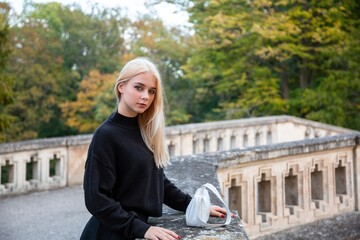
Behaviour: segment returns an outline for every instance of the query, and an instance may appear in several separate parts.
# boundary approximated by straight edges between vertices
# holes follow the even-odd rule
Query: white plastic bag
[[[188,206],[186,210],[186,222],[187,226],[200,227],[218,227],[230,224],[231,220],[231,213],[229,209],[214,186],[208,183],[206,183],[196,190],[194,196]],[[211,205],[209,194],[207,189],[210,189],[220,200],[223,204],[227,212],[226,219],[225,223],[219,224],[211,224],[207,223],[210,215]]]

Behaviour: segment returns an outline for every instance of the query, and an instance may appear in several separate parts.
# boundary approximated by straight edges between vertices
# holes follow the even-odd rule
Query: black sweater
[[[125,117],[114,111],[108,118],[94,133],[89,149],[86,163],[84,179],[85,204],[90,213],[98,219],[102,225],[110,231],[118,232],[127,238],[142,238],[150,226],[146,223],[149,216],[158,217],[162,215],[162,202],[170,207],[180,211],[185,211],[191,199],[189,195],[184,193],[167,179],[162,168],[157,168],[155,164],[153,154],[147,147],[142,139],[137,117],[133,118]]]

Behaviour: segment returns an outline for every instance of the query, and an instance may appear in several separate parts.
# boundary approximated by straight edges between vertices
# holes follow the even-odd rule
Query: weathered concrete
[[[212,183],[220,192],[216,171],[216,162],[214,158],[199,157],[199,155],[191,155],[193,156],[179,157],[172,157],[172,163],[166,170],[167,177],[180,188],[191,195],[193,195],[197,188],[206,183]],[[150,220],[151,223],[171,229],[176,229],[176,232],[186,240],[246,240],[248,238],[241,220],[235,210],[235,216],[232,220],[230,225],[226,227],[210,229],[187,227],[185,223],[185,219],[184,214],[180,214],[164,205],[164,216],[160,218],[154,218]],[[209,192],[213,204],[221,205],[215,196]],[[224,219],[212,218],[208,221],[216,223],[224,222]]]
[[[83,191],[80,185],[74,187],[64,188],[50,191],[36,192],[24,195],[14,196],[0,199],[0,239],[3,240],[65,240],[78,240],[83,229],[90,216],[85,207],[83,197]],[[162,226],[174,230],[185,239],[201,239],[224,240],[247,239],[239,218],[234,218],[232,222],[231,226],[209,230],[198,228],[190,228],[185,226],[185,221],[184,214],[172,214],[167,213],[161,218],[151,218],[151,224]]]
[[[236,215],[229,226],[216,228],[202,228],[186,227],[185,221],[184,214],[165,215],[160,218],[155,218],[150,220],[150,223],[163,227],[175,230],[174,231],[181,236],[183,240],[247,240],[248,238],[241,221],[238,215],[235,213]],[[208,221],[214,223],[219,223],[225,221],[222,219],[212,218]]]
[[[54,240],[73,239],[79,239],[84,226],[90,217],[84,205],[83,191],[81,186],[66,188],[49,191],[37,192],[28,194],[9,197],[0,198],[0,235],[2,240],[27,240],[50,239]],[[240,219],[237,213],[230,226],[212,229],[196,228],[187,227],[185,223],[185,217],[183,213],[180,213],[164,206],[164,215],[160,218],[151,218],[150,223],[174,230],[186,240],[192,239],[203,240],[233,240],[235,239],[244,240],[248,239]],[[210,159],[189,156],[186,158],[177,157],[172,159],[172,164],[166,170],[167,177],[183,190],[193,196],[196,189],[203,184],[208,182],[218,187],[219,185],[216,175],[215,163]],[[212,218],[211,221],[223,221],[223,219],[218,219]],[[214,201],[215,205],[220,203]]]
[[[352,212],[338,215],[331,218],[319,220],[309,224],[302,225],[282,231],[264,236],[256,239],[259,240],[287,240],[291,239],[306,240],[342,240],[360,240],[360,212]]]

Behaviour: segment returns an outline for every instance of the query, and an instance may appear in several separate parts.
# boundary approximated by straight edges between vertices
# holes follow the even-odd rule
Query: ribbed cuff
[[[132,223],[131,229],[132,235],[133,235],[138,238],[144,238],[145,233],[147,232],[150,227],[151,226],[141,220],[137,218],[135,218]]]

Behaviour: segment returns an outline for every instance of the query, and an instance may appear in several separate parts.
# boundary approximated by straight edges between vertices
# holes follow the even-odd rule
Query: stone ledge
[[[0,145],[0,153],[8,153],[24,151],[37,150],[49,148],[55,148],[66,147],[75,145],[87,145],[91,142],[92,134],[83,134],[85,135],[80,135],[60,137],[47,138],[28,140],[20,141],[16,142],[2,143]]]
[[[243,224],[236,211],[232,211],[235,215],[231,222],[228,226],[215,228],[202,228],[190,227],[186,226],[185,219],[185,215],[180,213],[174,214],[165,214],[159,218],[150,218],[149,222],[150,224],[166,228],[174,231],[183,238],[181,240],[247,240],[249,239],[245,231]],[[211,217],[209,221],[211,223],[220,223],[224,222],[224,219],[215,218]]]
[[[248,238],[241,220],[237,211],[232,211],[235,215],[230,224],[226,227],[214,228],[198,228],[186,226],[184,213],[176,211],[164,205],[163,208],[163,216],[159,218],[150,218],[149,223],[158,226],[164,227],[173,230],[182,237],[183,240],[247,240]],[[185,192],[193,195],[198,187],[206,183],[212,183],[218,190],[220,189],[216,171],[217,158],[213,158],[199,157],[199,155],[188,155],[190,156],[176,157],[172,157],[171,162],[172,164],[165,169],[166,175],[173,183]],[[209,192],[211,203],[221,206],[221,204],[211,191]],[[226,220],[218,218],[210,218],[209,223],[222,223]]]
[[[340,148],[353,147],[358,144],[360,137],[360,132],[356,133],[352,133],[326,137],[313,139],[308,139],[283,143],[278,143],[274,144],[250,147],[245,149],[234,149],[226,151],[221,151],[213,153],[207,153],[203,154],[203,158],[208,158],[217,159],[217,167],[222,168],[228,168],[237,164],[277,158],[295,155],[305,154]]]
[[[245,118],[228,120],[208,122],[194,123],[185,124],[179,125],[173,125],[166,127],[166,134],[170,135],[173,134],[181,134],[192,133],[198,131],[202,131],[223,129],[232,128],[251,127],[259,125],[284,124],[289,123],[309,127],[330,130],[335,132],[338,134],[343,134],[347,133],[358,132],[358,131],[341,127],[319,122],[310,120],[288,115],[277,115],[273,116],[269,116],[249,118]]]

